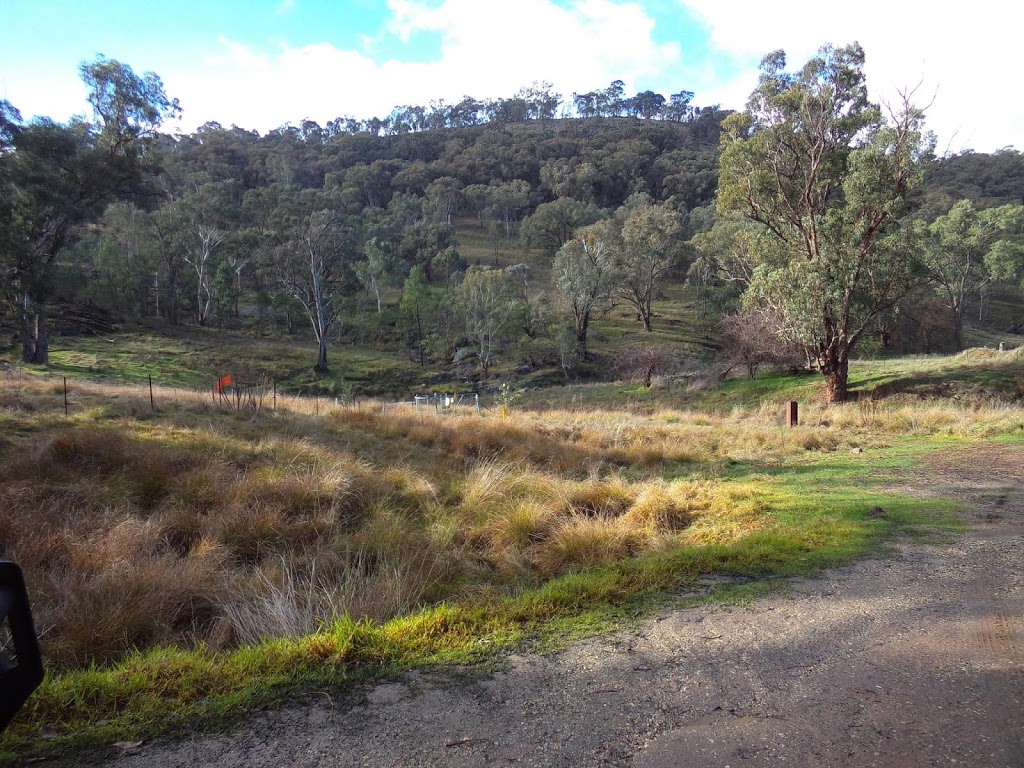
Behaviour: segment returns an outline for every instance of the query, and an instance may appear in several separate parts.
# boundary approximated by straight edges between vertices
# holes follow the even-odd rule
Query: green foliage
[[[560,296],[571,312],[576,345],[580,356],[585,358],[588,332],[592,314],[597,310],[607,308],[620,277],[620,272],[616,261],[621,244],[618,229],[613,221],[607,220],[576,230],[571,239],[561,247],[555,257],[553,268],[553,277]],[[563,368],[567,359],[563,353]]]
[[[421,366],[425,364],[425,359],[431,348],[429,337],[439,305],[439,297],[430,287],[421,268],[414,265],[405,281],[399,306],[400,318],[400,326],[407,340],[408,348],[416,353]]]
[[[516,389],[514,385],[509,382],[501,382],[498,387],[498,392],[496,398],[497,404],[504,409],[510,409],[521,400],[521,393]]]
[[[653,205],[646,202],[634,207],[627,206],[618,212],[623,218],[621,230],[621,247],[617,252],[616,267],[618,278],[617,295],[636,310],[646,332],[650,332],[653,313],[652,305],[656,293],[668,273],[680,263],[684,250],[682,220],[678,213],[666,205]]]
[[[178,100],[169,98],[165,93],[161,79],[151,71],[137,76],[132,68],[118,61],[99,56],[95,61],[81,64],[79,69],[81,77],[88,90],[88,99],[99,127],[99,143],[117,155],[141,154],[142,147],[139,140],[152,135],[163,122],[180,114],[181,110]]]
[[[528,262],[530,282],[517,283],[519,303],[498,346],[514,345],[520,361],[550,379],[554,365],[585,377],[610,373],[605,361],[636,342],[629,327],[637,316],[649,327],[654,304],[663,321],[652,326],[660,344],[684,344],[706,357],[717,313],[734,307],[738,286],[752,280],[758,225],[731,223],[723,216],[712,231],[710,213],[718,178],[717,147],[723,111],[694,107],[691,93],[629,95],[620,81],[585,95],[577,118],[559,119],[560,98],[546,83],[535,84],[506,99],[398,106],[390,116],[364,121],[342,116],[322,127],[307,120],[265,134],[208,123],[189,135],[161,136],[156,123],[178,112],[154,75],[137,76],[120,63],[102,59],[84,68],[94,83],[92,122],[62,126],[41,119],[24,126],[14,107],[0,101],[0,177],[9,181],[14,170],[30,179],[24,208],[0,188],[0,239],[29,245],[28,225],[48,226],[47,219],[23,214],[33,207],[87,201],[51,248],[38,240],[40,275],[22,274],[46,306],[61,308],[57,323],[9,299],[24,347],[37,360],[48,350],[48,332],[111,332],[111,323],[211,325],[263,335],[281,332],[301,347],[313,332],[318,369],[326,367],[326,347],[344,341],[410,354],[422,364],[448,364],[461,332],[453,293],[469,263],[504,267]],[[625,205],[615,219],[619,227],[640,206],[654,206],[678,213],[681,230],[671,241],[619,252],[621,268],[627,255],[673,256],[673,264],[659,279],[620,284],[622,304],[636,302],[635,312],[609,310],[603,298],[588,327],[573,307],[575,339],[562,344],[562,332],[550,332],[546,296],[566,295],[546,256],[555,253],[574,229]],[[923,197],[928,217],[949,209],[954,188],[983,205],[1019,200],[1012,195],[1019,153],[1007,149],[994,155],[961,155],[930,164],[928,173],[938,186]],[[902,348],[940,349],[933,301],[884,310],[870,328],[925,316],[919,332],[903,334]],[[315,287],[297,285],[306,269],[304,235],[317,227],[312,214],[339,217],[330,228],[320,302]],[[438,304],[414,323],[398,289],[412,267],[419,267]],[[691,292],[675,279],[687,250],[679,244],[699,231],[699,313],[692,311]],[[365,247],[373,241],[384,255],[387,268],[373,270]],[[1013,259],[998,245],[992,255],[1008,275]],[[78,323],[78,317],[96,312],[103,318],[101,327]],[[590,338],[590,364],[578,365]],[[162,165],[159,191],[152,172]],[[356,294],[361,275],[368,293]],[[1006,320],[998,334],[1016,327]],[[15,263],[10,249],[0,260]]]
[[[521,234],[525,243],[530,247],[540,248],[546,255],[552,255],[566,243],[577,229],[596,222],[600,217],[600,212],[595,206],[565,197],[560,197],[553,202],[540,204],[530,216],[524,221]]]
[[[168,100],[158,77],[150,72],[140,78],[127,66],[101,57],[91,64],[83,64],[81,70],[98,123],[94,126],[77,119],[64,126],[42,117],[23,127],[11,119],[17,113],[7,108],[3,113],[3,135],[10,146],[0,154],[0,299],[17,318],[25,362],[47,363],[49,351],[46,309],[53,292],[53,278],[59,251],[74,241],[80,224],[98,216],[107,200],[128,197],[137,192],[144,177],[155,169],[150,164],[145,141],[160,123],[178,111],[177,101]]]
[[[923,252],[925,265],[943,300],[956,319],[956,341],[958,350],[963,344],[963,316],[966,303],[975,298],[983,287],[994,280],[1008,281],[1018,279],[1024,274],[1024,245],[1020,242],[1024,226],[1024,206],[1008,205],[978,211],[969,200],[961,200],[946,214],[938,217],[925,228],[922,224],[925,247]]]
[[[470,268],[457,290],[457,305],[470,346],[465,348],[466,353],[477,359],[485,377],[510,329],[510,324],[515,314],[522,306],[514,279],[508,271],[488,268]]]
[[[990,154],[970,151],[937,159],[928,165],[925,177],[926,208],[932,211],[932,217],[947,211],[956,200],[969,199],[978,209],[1018,203],[1024,199],[1024,154],[1014,148],[1004,148]]]
[[[827,401],[845,400],[849,355],[876,317],[889,309],[921,280],[916,239],[913,230],[903,223],[908,193],[920,182],[920,157],[930,149],[921,134],[922,113],[908,104],[888,122],[868,99],[863,71],[864,53],[857,44],[837,49],[825,47],[796,74],[787,73],[784,52],[776,52],[763,59],[761,77],[744,113],[731,116],[725,121],[718,207],[721,214],[737,211],[763,228],[751,244],[754,268],[745,296],[747,306],[767,309],[780,319],[782,336],[805,347],[827,379]]]

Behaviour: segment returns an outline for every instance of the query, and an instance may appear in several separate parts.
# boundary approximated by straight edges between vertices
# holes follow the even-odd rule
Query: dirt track
[[[988,448],[973,454],[935,458],[907,487],[910,491],[960,497],[971,505],[974,529],[948,545],[903,544],[894,557],[864,561],[817,579],[793,583],[792,595],[763,600],[748,608],[667,610],[632,630],[583,641],[554,656],[510,658],[507,670],[487,679],[467,681],[417,675],[369,691],[361,705],[335,707],[325,694],[258,716],[241,732],[187,742],[145,744],[133,750],[111,749],[91,762],[128,767],[203,766],[633,766],[643,768],[678,766],[954,766],[1024,766],[1024,451]]]

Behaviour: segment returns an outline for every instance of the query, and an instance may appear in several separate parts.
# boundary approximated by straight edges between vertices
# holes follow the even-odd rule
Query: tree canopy
[[[906,101],[887,115],[868,98],[863,70],[865,54],[857,43],[839,48],[825,47],[796,73],[787,72],[785,54],[779,50],[762,60],[760,80],[744,111],[725,119],[718,205],[721,214],[737,211],[761,228],[750,247],[755,266],[744,302],[768,309],[780,324],[780,335],[804,347],[826,377],[826,402],[840,402],[846,398],[849,356],[876,317],[889,309],[921,279],[920,248],[906,219],[908,194],[920,183],[922,160],[931,148],[922,133],[923,112]]]
[[[97,119],[93,124],[76,119],[64,125],[42,117],[22,126],[18,112],[6,101],[0,109],[0,139],[6,147],[0,151],[0,295],[8,309],[16,316],[25,362],[47,363],[49,350],[46,305],[52,293],[54,264],[61,249],[71,242],[80,224],[98,218],[109,201],[138,195],[147,170],[148,136],[154,128],[177,112],[177,103],[165,97],[160,79],[151,72],[138,78],[129,66],[101,58],[81,69]]]

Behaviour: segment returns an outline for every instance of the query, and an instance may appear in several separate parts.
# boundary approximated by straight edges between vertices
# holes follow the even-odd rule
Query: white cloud
[[[653,39],[654,21],[639,4],[620,4],[605,0],[581,0],[568,7],[559,7],[549,0],[522,0],[496,13],[494,4],[468,0],[445,0],[438,5],[420,0],[388,0],[392,16],[385,32],[409,43],[416,35],[440,35],[440,57],[429,62],[374,61],[367,52],[375,46],[367,40],[361,51],[342,50],[325,43],[296,47],[283,46],[271,54],[222,38],[218,50],[205,58],[195,70],[162,72],[168,92],[180,98],[185,111],[182,128],[187,131],[209,120],[263,130],[309,118],[322,124],[344,113],[364,117],[386,115],[396,104],[425,104],[437,98],[455,102],[467,94],[479,98],[507,96],[538,79],[551,82],[563,95],[605,86],[614,79],[622,79],[629,90],[637,79],[657,75],[678,63],[680,52],[677,44],[657,44]]]
[[[840,45],[857,40],[865,50],[868,84],[874,99],[893,100],[898,90],[918,87],[916,102],[932,102],[927,114],[927,125],[939,135],[939,149],[990,151],[1011,143],[1024,150],[1024,104],[1009,87],[1018,66],[1015,55],[1023,13],[1018,5],[997,0],[972,0],[971,4],[939,0],[862,0],[854,5],[807,0],[777,0],[773,2],[724,3],[719,0],[678,0],[709,27],[712,45],[731,56],[754,62],[771,50],[785,49],[791,67],[798,67],[824,43]],[[741,107],[756,82],[756,73],[746,73],[716,87],[715,99],[728,106]]]
[[[653,8],[665,9],[665,0],[558,0],[518,0],[514,3],[474,0],[387,0],[390,21],[379,30],[366,30],[349,51],[326,43],[263,49],[221,38],[204,52],[193,47],[164,52],[148,65],[162,76],[170,94],[179,98],[186,112],[180,128],[188,131],[209,120],[264,130],[310,118],[322,124],[340,115],[384,116],[397,104],[425,104],[436,98],[454,102],[467,95],[483,98],[507,96],[536,80],[549,81],[568,99],[572,92],[603,87],[618,77],[629,90],[651,86],[665,94],[682,86],[696,91],[696,102],[741,109],[756,82],[758,60],[770,50],[785,48],[793,68],[801,65],[821,44],[859,41],[866,50],[868,82],[874,98],[892,98],[897,89],[919,85],[919,101],[932,101],[927,124],[939,134],[941,149],[990,151],[1012,143],[1024,151],[1024,105],[1012,88],[1018,66],[1014,58],[1024,10],[1002,0],[974,0],[969,4],[944,0],[860,0],[856,7],[809,0],[674,0],[708,30],[710,48],[719,54],[704,61],[677,43],[656,43]],[[83,87],[68,76],[75,64],[50,56],[45,65],[0,71],[0,98],[9,98],[25,115],[48,114],[59,120],[86,110]],[[408,53],[385,60],[375,51],[392,50],[404,40]],[[427,47],[434,51],[427,61],[400,61]],[[280,0],[279,10],[298,9],[297,0]]]
[[[66,73],[34,73],[33,78],[24,78],[17,74],[0,71],[0,99],[8,100],[21,114],[23,118],[28,119],[33,116],[50,116],[58,120],[66,120],[74,114],[87,114],[86,89],[78,80],[68,78]]]

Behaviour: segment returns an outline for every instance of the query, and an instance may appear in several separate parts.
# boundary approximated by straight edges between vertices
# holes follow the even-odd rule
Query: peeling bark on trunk
[[[24,363],[43,365],[48,364],[48,328],[46,318],[45,308],[26,298],[22,307],[19,318],[19,334],[22,347],[22,359]]]
[[[327,344],[325,336],[319,339],[318,352],[318,358],[315,370],[320,373],[324,373],[328,371],[327,354]]]
[[[819,366],[826,379],[825,385],[824,404],[829,405],[845,402],[848,396],[848,375],[849,363],[847,354],[837,353],[831,353],[826,360],[819,360]]]

